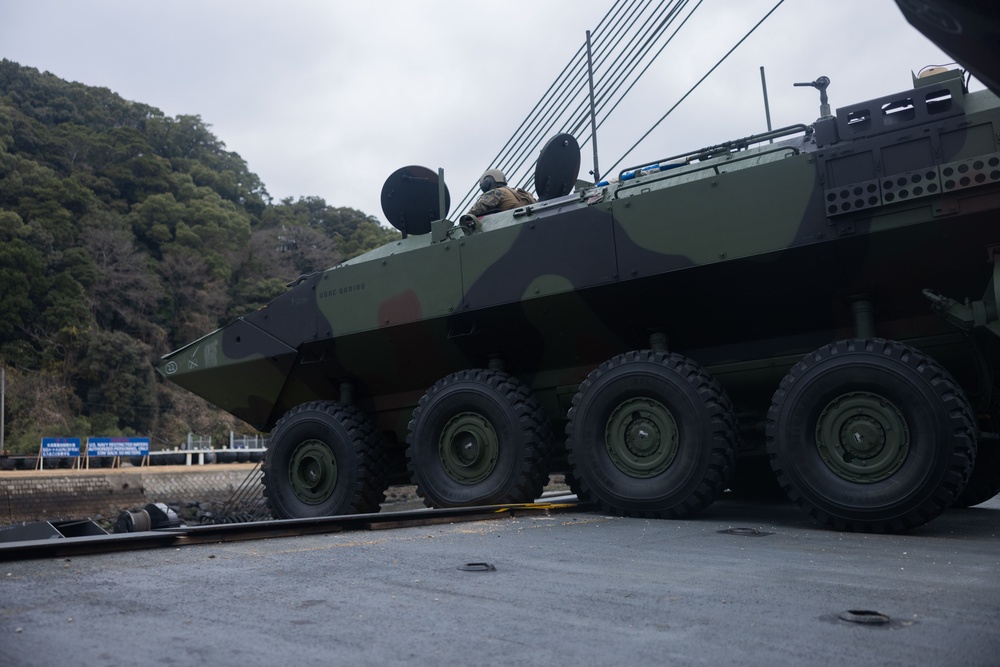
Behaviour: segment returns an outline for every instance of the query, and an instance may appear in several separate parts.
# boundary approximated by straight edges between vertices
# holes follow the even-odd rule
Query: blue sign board
[[[87,442],[87,456],[145,456],[149,454],[150,439],[146,437],[90,437]]]
[[[81,443],[80,438],[42,438],[41,445],[41,453],[42,457],[79,457],[81,453]]]

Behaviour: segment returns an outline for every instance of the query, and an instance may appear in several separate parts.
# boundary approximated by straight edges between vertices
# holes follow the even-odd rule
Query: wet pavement
[[[998,665],[1000,653],[1000,498],[971,509],[951,510],[931,523],[904,535],[864,535],[823,530],[789,504],[744,504],[725,498],[691,521],[661,521],[613,517],[581,511],[402,529],[329,534],[0,564],[0,666],[141,664],[282,665],[298,662],[331,665],[599,665],[622,664],[719,665]]]

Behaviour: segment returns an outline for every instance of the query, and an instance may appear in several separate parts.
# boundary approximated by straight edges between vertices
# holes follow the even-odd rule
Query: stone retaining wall
[[[24,522],[66,520],[115,516],[123,510],[134,510],[152,502],[172,503],[179,500],[226,501],[257,467],[253,464],[234,464],[222,466],[197,467],[179,466],[90,470],[0,471],[0,525]],[[253,493],[259,498],[261,486],[253,485]]]

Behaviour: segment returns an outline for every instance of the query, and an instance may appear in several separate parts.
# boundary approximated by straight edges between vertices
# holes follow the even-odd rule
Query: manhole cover
[[[468,563],[458,567],[459,570],[473,572],[491,572],[496,571],[496,567],[492,564],[484,562],[478,562],[474,563]]]
[[[849,610],[840,613],[837,617],[842,620],[853,623],[877,625],[882,625],[890,623],[890,617],[877,611],[863,610]]]

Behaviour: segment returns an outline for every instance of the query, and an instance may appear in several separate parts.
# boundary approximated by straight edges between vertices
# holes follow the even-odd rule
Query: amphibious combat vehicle
[[[1000,248],[1000,100],[989,90],[969,93],[960,70],[914,79],[911,89],[844,107],[812,122],[629,167],[610,180],[574,190],[580,149],[568,134],[550,140],[535,171],[540,202],[460,225],[448,217],[448,191],[436,173],[420,167],[401,168],[384,185],[383,208],[404,238],[332,268],[300,279],[275,301],[164,357],[160,373],[272,436],[264,465],[264,493],[278,518],[377,511],[387,484],[412,481],[429,506],[531,502],[553,472],[565,472],[574,490],[606,511],[662,518],[686,517],[704,508],[732,485],[734,471],[757,456],[791,498],[822,524],[839,529],[895,532],[925,523],[953,503],[976,504],[1000,491],[997,375],[1000,359],[996,254]]]

